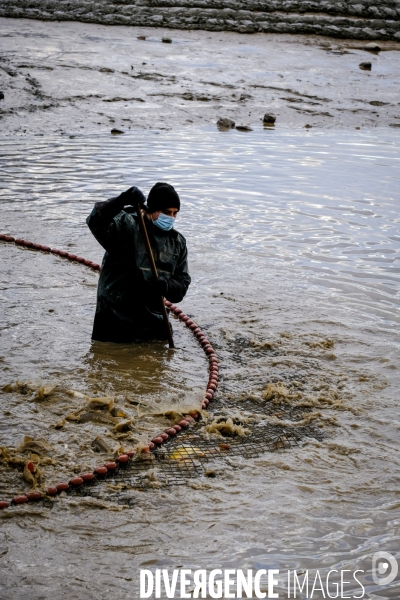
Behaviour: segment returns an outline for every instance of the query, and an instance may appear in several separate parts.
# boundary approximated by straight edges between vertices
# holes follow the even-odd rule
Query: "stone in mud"
[[[380,52],[381,50],[381,48],[377,43],[373,42],[369,42],[371,43],[367,43],[364,47],[364,51],[365,50],[372,52]]]
[[[249,132],[254,130],[248,125],[244,124],[239,124],[237,125],[236,126],[236,130],[243,132]]]
[[[371,71],[372,66],[371,62],[363,62],[359,64],[359,68],[362,70],[366,70]]]
[[[126,133],[122,130],[116,128],[112,128],[111,130],[111,134],[116,135],[123,134]]]
[[[373,106],[384,106],[389,104],[390,103],[379,101],[370,101],[369,104]]]
[[[4,93],[0,91],[0,100],[3,100],[4,98]]]
[[[115,71],[113,69],[104,67],[104,68],[99,69],[99,72],[106,73],[114,73]]]
[[[166,43],[170,44],[172,43],[172,39],[167,37],[163,37],[162,39],[162,43]]]
[[[272,125],[275,123],[276,119],[276,117],[272,115],[268,114],[265,114],[263,118],[263,124]]]
[[[137,38],[137,39],[142,41],[146,40],[146,36],[142,35],[139,35]]]
[[[223,131],[231,129],[235,127],[235,122],[232,120],[228,118],[219,118],[217,122],[217,125],[218,129],[223,130]]]

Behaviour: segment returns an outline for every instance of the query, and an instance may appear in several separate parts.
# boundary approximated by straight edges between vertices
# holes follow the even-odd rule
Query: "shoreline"
[[[266,113],[276,116],[275,128],[367,128],[400,126],[400,105],[398,101],[398,82],[400,78],[400,43],[383,42],[379,54],[363,50],[363,42],[322,37],[279,34],[243,34],[232,32],[187,31],[124,26],[109,26],[71,22],[46,22],[33,20],[0,18],[3,35],[3,45],[0,61],[0,90],[5,94],[0,103],[0,114],[3,131],[10,133],[39,133],[66,131],[73,135],[85,130],[102,131],[138,129],[166,129],[206,125],[215,126],[219,118],[230,118],[236,123],[257,127]],[[371,71],[361,70],[359,65],[367,61],[371,63]],[[161,43],[166,35],[172,43]]]

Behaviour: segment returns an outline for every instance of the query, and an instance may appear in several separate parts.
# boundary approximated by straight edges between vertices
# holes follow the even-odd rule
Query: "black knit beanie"
[[[170,208],[176,208],[180,211],[180,199],[178,194],[172,185],[162,182],[157,182],[151,189],[147,198],[147,205],[149,212],[153,212]]]

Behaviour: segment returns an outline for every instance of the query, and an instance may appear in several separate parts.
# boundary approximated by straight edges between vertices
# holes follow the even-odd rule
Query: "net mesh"
[[[300,441],[311,437],[321,442],[324,436],[320,428],[312,424],[296,425],[303,417],[304,407],[295,407],[271,402],[263,405],[263,415],[279,416],[280,422],[285,421],[288,425],[269,423],[262,419],[257,423],[248,422],[245,414],[254,414],[255,406],[252,400],[240,402],[240,416],[233,418],[233,424],[246,426],[246,436],[230,435],[209,435],[205,430],[205,422],[201,421],[194,424],[189,430],[183,431],[150,454],[138,456],[127,465],[107,474],[105,481],[96,481],[91,485],[73,490],[71,494],[79,496],[89,496],[130,506],[136,503],[131,494],[132,490],[148,490],[188,484],[191,480],[204,476],[213,476],[215,472],[209,469],[215,461],[225,461],[229,458],[242,458],[247,459],[256,458],[266,452],[282,452],[298,446]],[[225,408],[223,400],[213,401],[213,422],[226,420]],[[233,406],[229,403],[230,411]]]

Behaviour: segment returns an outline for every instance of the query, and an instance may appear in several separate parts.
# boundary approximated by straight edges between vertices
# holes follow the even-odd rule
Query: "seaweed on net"
[[[170,439],[162,446],[156,449],[149,455],[139,455],[126,466],[109,473],[106,478],[107,485],[97,482],[92,485],[70,492],[76,495],[87,495],[131,507],[135,506],[135,500],[132,494],[136,490],[150,490],[156,488],[167,488],[178,485],[188,485],[194,479],[207,475],[211,462],[240,457],[246,459],[256,458],[266,452],[279,452],[293,448],[306,438],[323,439],[323,434],[317,423],[320,413],[314,414],[314,418],[309,418],[303,413],[304,409],[286,404],[278,405],[280,419],[274,416],[278,406],[269,401],[264,404],[262,415],[254,414],[260,409],[256,400],[238,401],[236,405],[230,399],[229,407],[225,407],[222,400],[215,400],[212,415],[204,415],[202,420],[193,424],[191,428]]]

